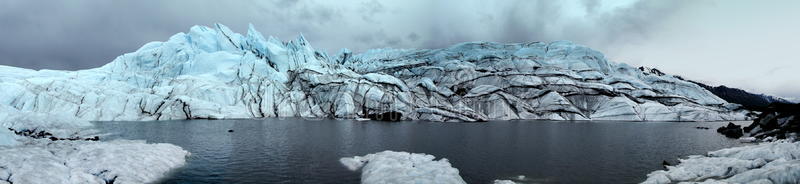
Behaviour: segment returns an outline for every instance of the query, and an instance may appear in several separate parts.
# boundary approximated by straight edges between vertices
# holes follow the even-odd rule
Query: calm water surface
[[[505,121],[482,123],[457,123],[411,122],[392,123],[368,121],[333,120],[267,119],[263,120],[198,120],[143,122],[97,122],[99,129],[110,134],[105,139],[143,139],[153,143],[171,143],[182,147],[193,154],[187,159],[188,164],[172,173],[163,183],[359,183],[361,173],[349,171],[338,162],[339,158],[363,155],[388,150],[431,154],[439,158],[447,158],[468,183],[489,183],[496,179],[506,179],[525,174],[528,183],[635,183],[643,181],[648,173],[662,168],[661,164],[664,159],[675,164],[676,158],[739,145],[738,141],[717,134],[714,129],[728,122],[685,123],[671,122],[584,122],[549,121]],[[711,127],[707,130],[695,129],[696,126]]]

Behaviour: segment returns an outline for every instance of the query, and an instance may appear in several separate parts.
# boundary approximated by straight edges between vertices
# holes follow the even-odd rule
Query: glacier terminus
[[[476,121],[530,119],[565,120],[683,121],[743,120],[747,111],[678,76],[666,74],[652,69],[608,61],[601,52],[566,41],[506,44],[486,42],[463,43],[440,49],[376,49],[357,54],[345,49],[333,55],[314,49],[303,36],[286,43],[272,37],[266,38],[251,26],[245,35],[236,33],[223,25],[217,24],[212,27],[194,26],[188,32],[176,34],[164,42],[150,42],[134,52],[122,55],[102,67],[77,71],[33,70],[0,65],[0,105],[26,112],[62,114],[92,121],[261,118],[266,117],[298,117],[319,118],[454,121]]]

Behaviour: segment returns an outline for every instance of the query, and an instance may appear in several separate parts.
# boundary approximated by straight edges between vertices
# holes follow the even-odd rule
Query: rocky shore
[[[796,139],[800,130],[800,104],[781,104],[778,103],[768,106],[766,110],[758,116],[751,125],[743,128],[743,131],[748,133],[749,136],[761,139],[769,137],[774,137],[777,139]]]
[[[693,183],[758,183],[781,184],[793,184],[800,183],[800,141],[798,141],[798,133],[800,133],[800,104],[776,104],[771,105],[754,120],[752,124],[743,128],[738,125],[731,123],[717,129],[718,132],[730,138],[741,138],[740,140],[748,142],[760,142],[753,145],[724,149],[710,152],[705,155],[694,155],[684,159],[680,159],[680,163],[673,166],[665,164],[665,169],[649,173],[647,180],[642,183],[649,184],[659,184],[688,182]]]

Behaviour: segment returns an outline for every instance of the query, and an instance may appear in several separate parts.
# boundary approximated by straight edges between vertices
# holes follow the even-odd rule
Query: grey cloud
[[[660,15],[669,14],[670,9],[652,1],[644,1],[630,8],[605,14],[592,14],[591,20],[571,20],[562,16],[564,11],[563,2],[514,0],[503,3],[476,1],[425,1],[409,7],[390,7],[384,2],[373,0],[361,0],[353,2],[336,2],[335,6],[323,4],[319,1],[281,0],[267,1],[238,1],[232,2],[204,1],[188,3],[184,1],[69,1],[6,1],[0,9],[0,24],[5,25],[0,31],[0,36],[5,40],[0,46],[0,53],[9,53],[0,59],[0,64],[37,68],[76,69],[94,67],[104,64],[121,54],[135,50],[146,42],[164,40],[172,34],[186,31],[192,24],[208,25],[219,22],[227,25],[236,31],[243,32],[248,23],[254,23],[262,33],[285,38],[290,38],[302,32],[318,47],[334,50],[345,47],[361,50],[373,47],[402,47],[435,48],[467,41],[525,42],[530,41],[573,40],[580,43],[606,43],[640,34]],[[461,3],[478,3],[479,7],[498,4],[498,10],[465,10],[452,6]],[[413,23],[399,23],[389,20],[385,16],[411,16],[427,14],[427,18],[414,18]],[[586,0],[584,5],[588,13],[597,12],[598,1]],[[390,9],[406,9],[405,15],[386,14]],[[353,38],[350,44],[334,38],[343,36]],[[408,27],[416,28],[408,32],[388,31]],[[470,30],[491,30],[490,35]],[[358,21],[350,20],[353,16],[364,20]],[[24,63],[43,63],[30,66]],[[603,24],[588,24],[594,21]],[[479,16],[468,16],[473,13]]]
[[[789,80],[781,83],[777,88],[769,90],[772,93],[769,95],[775,95],[780,97],[784,97],[790,100],[796,101],[796,102],[800,103],[800,87],[796,84],[800,83],[800,79],[791,79]],[[749,91],[762,91],[765,89],[753,89]]]
[[[420,38],[420,37],[417,33],[411,32],[413,33],[410,33],[407,37],[408,40],[412,42],[415,42],[419,40]]]
[[[447,16],[448,11],[442,12],[441,8],[424,9],[419,13],[432,15],[431,21],[421,22],[429,30],[423,34],[425,38],[432,38],[423,41],[421,47],[426,48],[436,48],[461,42],[472,41],[522,42],[539,41],[569,40],[593,46],[605,47],[619,41],[632,42],[645,40],[649,31],[663,20],[684,7],[693,5],[688,1],[660,1],[644,0],[610,11],[600,11],[603,2],[596,0],[588,0],[578,1],[581,9],[575,9],[566,5],[570,2],[558,1],[541,1],[513,0],[500,3],[487,3],[479,1],[469,1],[473,3],[478,3],[478,7],[489,9],[488,4],[494,4],[498,6],[494,11],[487,12],[479,10],[461,12],[477,14],[473,20],[467,20],[460,24],[453,24],[473,17],[466,16]],[[492,30],[492,35],[465,31],[472,29]],[[436,7],[453,2],[434,1],[426,6]],[[578,10],[585,16],[568,16]]]
[[[375,32],[361,34],[354,36],[355,40],[363,44],[370,45],[372,48],[389,47],[401,44],[403,40],[398,37],[389,35],[382,29]]]
[[[286,8],[291,7],[297,4],[298,4],[299,0],[275,0],[277,6],[281,8]]]
[[[559,21],[559,14],[560,8],[558,7],[559,3],[552,1],[515,1],[506,8],[508,8],[506,17],[503,23],[503,31],[504,31],[500,40],[504,42],[514,42],[536,40],[541,40],[543,41],[552,40],[550,31],[547,30],[553,22]]]
[[[599,0],[583,0],[582,4],[584,5],[585,9],[585,11],[589,14],[594,14],[597,10],[601,3]]]
[[[617,41],[639,41],[646,40],[655,25],[659,25],[667,18],[677,12],[682,8],[694,5],[694,1],[677,0],[673,1],[652,1],[646,0],[637,2],[628,8],[622,8],[615,11],[602,14],[598,20],[594,21],[596,26],[605,26],[601,28],[606,31],[601,42],[605,44],[613,44]],[[639,40],[631,40],[631,35],[639,37],[632,37]]]
[[[376,14],[385,12],[386,8],[382,3],[377,0],[370,0],[372,1],[362,2],[361,4],[361,8],[359,9],[362,13],[361,17],[364,21],[372,23],[378,23],[378,21],[377,21],[373,18]]]
[[[318,35],[312,30],[341,18],[341,12],[309,1],[287,0],[263,2],[251,1],[222,2],[216,1],[131,1],[35,1],[4,1],[4,6],[0,7],[0,24],[4,25],[0,32],[0,37],[4,40],[0,45],[0,64],[32,68],[70,69],[71,70],[95,67],[105,64],[121,54],[134,51],[143,44],[152,41],[163,41],[173,34],[186,31],[193,25],[209,25],[219,22],[227,25],[239,32],[244,32],[248,23],[255,23],[264,32],[290,37],[306,31],[309,35]]]

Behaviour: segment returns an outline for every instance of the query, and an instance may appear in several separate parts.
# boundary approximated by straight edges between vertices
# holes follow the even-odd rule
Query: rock
[[[65,138],[59,138],[55,136],[51,133],[44,130],[34,129],[33,130],[29,129],[25,129],[18,131],[13,128],[9,128],[7,129],[20,136],[22,136],[29,137],[35,139],[48,139],[52,141],[63,140],[70,140],[72,141],[77,140],[81,140],[82,138],[80,136],[76,136]],[[83,139],[84,140],[96,141],[99,140],[99,136],[93,136],[95,137]]]
[[[743,131],[741,127],[742,126],[736,125],[735,124],[728,122],[730,123],[726,126],[721,127],[717,129],[717,133],[718,132],[730,138],[738,138],[743,136]]]
[[[391,111],[393,112],[386,112],[378,114],[370,114],[369,113],[368,118],[372,120],[383,121],[400,121],[402,118],[403,114],[401,112],[397,112]]]
[[[84,140],[91,141],[99,141],[100,140],[99,136],[96,136],[92,137],[84,139]]]
[[[709,127],[705,127],[704,127],[699,126],[694,128],[698,129],[709,129]]]
[[[800,104],[793,104],[773,103],[753,121],[753,123],[743,129],[748,133],[750,137],[754,137],[759,139],[763,139],[767,137],[773,137],[780,139],[795,137],[800,133]]]

